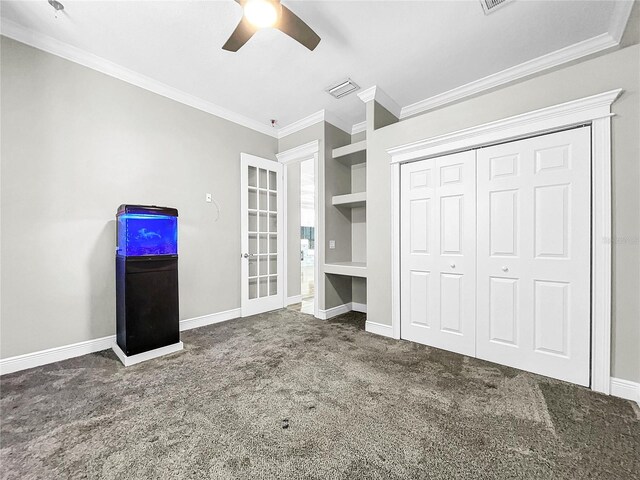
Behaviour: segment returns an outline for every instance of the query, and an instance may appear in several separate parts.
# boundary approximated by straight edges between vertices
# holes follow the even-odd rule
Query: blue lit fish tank
[[[117,217],[117,243],[116,254],[125,257],[164,256],[171,255],[176,256],[178,252],[178,233],[177,229],[178,213],[174,208],[150,206],[130,205],[121,205],[118,210]]]

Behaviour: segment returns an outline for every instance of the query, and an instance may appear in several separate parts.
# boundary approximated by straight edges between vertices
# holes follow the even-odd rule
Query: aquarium
[[[117,255],[128,257],[133,256],[177,255],[177,216],[159,214],[155,213],[138,213],[124,212],[117,215]]]

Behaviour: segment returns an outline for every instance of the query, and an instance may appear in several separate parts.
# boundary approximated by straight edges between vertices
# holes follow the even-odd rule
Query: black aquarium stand
[[[178,212],[176,208],[139,205],[121,205],[117,210],[116,283],[116,343],[113,348],[115,353],[126,366],[180,350],[184,347],[180,341],[179,318],[178,269]]]
[[[178,276],[178,256],[162,256],[155,257],[116,257],[117,334],[117,344],[126,356],[131,356],[180,342],[179,321]]]

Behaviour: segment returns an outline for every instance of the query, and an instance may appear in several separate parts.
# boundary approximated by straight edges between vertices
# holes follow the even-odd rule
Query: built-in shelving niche
[[[359,279],[366,279],[367,275],[366,260],[366,202],[367,198],[366,187],[366,139],[332,150],[332,160],[337,161],[350,168],[351,172],[351,191],[340,195],[332,195],[332,205],[337,208],[350,210],[352,244],[351,261],[325,263],[324,268],[326,274],[349,276]]]

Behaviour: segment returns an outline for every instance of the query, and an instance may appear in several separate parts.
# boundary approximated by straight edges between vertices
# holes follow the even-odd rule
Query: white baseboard
[[[387,325],[369,321],[366,321],[365,326],[365,330],[370,333],[388,337],[393,338],[393,328],[391,325]]]
[[[109,336],[77,343],[16,356],[0,360],[0,375],[3,375],[36,367],[104,350],[111,349],[115,341],[115,335]],[[241,317],[239,308],[194,318],[182,320],[180,323],[180,330],[184,331]]]
[[[362,313],[367,313],[367,305],[362,303],[352,302],[351,305],[352,307],[350,308],[354,311]]]
[[[110,349],[115,339],[115,335],[96,339],[30,353],[7,358],[0,360],[0,375],[7,374],[72,358],[108,349]]]
[[[241,317],[241,308],[234,309],[193,318],[189,319],[185,319],[180,322],[180,331],[184,331],[209,325],[222,322]]]
[[[341,314],[347,313],[352,310],[350,302],[346,304],[341,305],[325,310],[318,310],[319,318],[324,320],[332,318]]]
[[[638,383],[622,379],[612,377],[610,381],[610,395],[637,402],[640,407],[640,383]]]
[[[302,295],[297,295],[295,296],[287,297],[286,302],[287,306],[292,305],[298,304],[302,302]]]
[[[183,342],[180,341],[174,344],[148,351],[138,354],[127,356],[117,344],[114,340],[112,347],[112,349],[125,367],[131,366],[136,364],[156,358],[183,350],[184,347]]]
[[[341,314],[347,313],[350,311],[354,311],[364,313],[368,310],[366,304],[358,303],[354,302],[350,302],[325,310],[319,310],[318,318],[325,320],[332,318]]]

